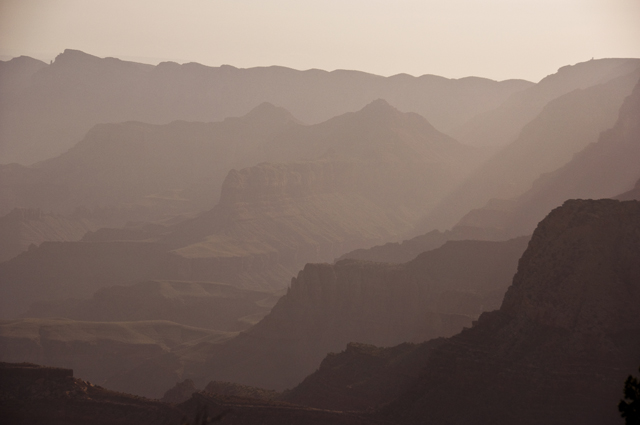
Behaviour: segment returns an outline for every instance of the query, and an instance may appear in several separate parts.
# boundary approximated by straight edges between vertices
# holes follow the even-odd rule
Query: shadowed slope
[[[620,108],[625,98],[630,95],[640,76],[640,62],[638,68],[629,73],[602,83],[575,90],[549,101],[535,117],[524,126],[515,139],[473,173],[436,208],[434,212],[423,220],[422,227],[426,229],[451,227],[470,210],[485,205],[487,201],[493,198],[506,199],[519,196],[531,188],[532,183],[542,174],[554,171],[571,161],[573,156],[592,143],[597,142],[600,133],[612,127],[618,118]]]
[[[640,201],[568,201],[561,207],[554,210],[538,225],[499,311],[483,314],[473,328],[460,333],[432,352],[423,371],[410,389],[385,411],[389,417],[402,423],[469,424],[491,423],[514,424],[562,424],[570,422],[589,424],[617,424],[620,420],[616,407],[625,377],[636,369],[640,353],[640,261]]]
[[[535,85],[512,95],[501,105],[494,110],[482,113],[470,120],[465,124],[451,132],[453,136],[471,145],[492,146],[504,145],[515,139],[522,128],[539,114],[548,102],[572,91],[604,83],[638,69],[640,63],[640,59],[598,59],[562,67],[554,74],[548,76]]]
[[[640,122],[640,82],[635,87],[633,93],[626,98],[620,110],[618,119],[613,128],[602,133],[597,142],[589,145],[563,167],[536,180],[532,188],[516,199],[505,201],[491,201],[483,208],[469,212],[457,225],[478,227],[501,232],[506,236],[512,236],[531,233],[537,222],[552,209],[562,204],[568,198],[597,198],[614,197],[633,188],[640,175]]]

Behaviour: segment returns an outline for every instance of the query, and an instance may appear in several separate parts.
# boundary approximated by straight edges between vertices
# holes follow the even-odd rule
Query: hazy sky
[[[111,56],[153,63],[165,60],[201,63],[214,66],[229,64],[239,67],[279,65],[300,69],[356,69],[387,76],[403,72],[413,75],[434,74],[454,78],[475,75],[496,79],[521,78],[537,81],[562,66],[601,57],[640,57],[640,0],[271,0],[125,0],[0,0],[0,54],[6,58],[24,54],[49,61],[66,48],[78,49],[97,56]]]

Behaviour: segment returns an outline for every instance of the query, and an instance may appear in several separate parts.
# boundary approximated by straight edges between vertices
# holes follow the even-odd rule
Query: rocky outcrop
[[[110,391],[80,379],[74,378],[72,370],[47,367],[26,363],[0,363],[0,415],[6,423],[34,425],[56,423],[68,425],[117,423],[122,424],[178,424],[185,413],[168,404]]]
[[[463,424],[476,423],[531,424],[561,424],[571,422],[590,424],[617,424],[620,420],[616,405],[622,394],[622,385],[626,376],[636,370],[640,352],[640,220],[640,201],[621,202],[612,200],[586,201],[575,200],[555,209],[540,223],[519,263],[518,271],[499,311],[482,314],[474,328],[465,330],[431,352],[424,369],[409,389],[385,410],[388,417],[403,423]]]

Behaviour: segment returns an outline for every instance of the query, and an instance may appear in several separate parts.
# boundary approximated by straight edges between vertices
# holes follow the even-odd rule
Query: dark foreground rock
[[[621,421],[616,406],[622,395],[623,381],[640,365],[640,201],[621,202],[612,200],[573,200],[554,210],[539,224],[519,264],[519,268],[500,310],[483,314],[475,326],[453,337],[431,353],[425,367],[410,389],[384,410],[386,417],[405,423],[460,424],[617,424]]]
[[[183,425],[213,423],[242,425],[247,424],[329,424],[360,425],[382,423],[367,416],[298,406],[285,402],[269,401],[202,392],[195,392],[189,400],[181,404],[175,404],[114,392],[73,377],[73,370],[46,367],[25,363],[18,364],[0,363],[0,416],[5,424],[50,425],[89,425],[124,424]]]

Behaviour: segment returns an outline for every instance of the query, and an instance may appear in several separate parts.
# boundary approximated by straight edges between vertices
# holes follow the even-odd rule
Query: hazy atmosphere
[[[638,425],[640,415],[640,119],[640,3],[636,0],[340,1],[240,0],[156,1],[0,1],[0,422],[12,425],[205,425],[377,425]]]
[[[640,56],[640,3],[635,0],[332,0],[325,1],[267,0],[108,1],[104,0],[2,0],[0,12],[0,54],[6,58],[25,54],[48,62],[66,48],[78,49],[101,57],[110,56],[154,64],[161,61],[196,62],[212,66],[227,64],[242,68],[275,65],[301,69],[353,69],[386,76],[402,73],[413,75],[433,74],[456,78],[474,75],[498,80],[520,78],[536,82],[561,66],[596,58]]]

